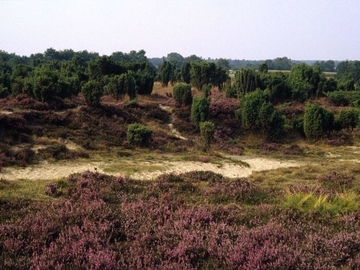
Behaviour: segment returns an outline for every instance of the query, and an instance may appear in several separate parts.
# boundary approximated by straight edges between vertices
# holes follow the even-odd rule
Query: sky
[[[147,57],[162,57],[174,51],[185,57],[195,54],[206,59],[224,58],[229,59],[262,60],[286,57],[296,60],[360,60],[360,0],[354,0],[176,0],[11,0],[0,0],[0,50],[21,55],[29,55],[35,53],[43,53],[48,47],[58,50],[71,49],[78,51],[86,50],[90,52],[97,52],[101,55],[109,55],[117,51],[125,52],[145,50]]]

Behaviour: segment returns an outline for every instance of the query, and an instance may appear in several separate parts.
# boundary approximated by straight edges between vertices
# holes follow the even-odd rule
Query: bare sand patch
[[[193,171],[212,171],[221,174],[226,177],[232,178],[245,177],[249,176],[254,171],[261,171],[270,170],[287,167],[298,167],[303,164],[293,161],[283,161],[271,159],[255,157],[233,157],[233,159],[240,160],[249,164],[249,168],[226,159],[220,163],[206,163],[190,161],[155,161],[150,164],[160,170],[141,170],[142,168],[149,168],[148,162],[138,162],[134,163],[139,168],[139,172],[128,175],[124,172],[124,167],[128,166],[130,161],[124,162],[124,166],[119,166],[119,170],[114,170],[110,173],[105,172],[107,167],[111,165],[111,162],[73,162],[69,161],[65,162],[49,163],[46,162],[24,168],[4,168],[0,175],[0,179],[11,180],[27,179],[30,180],[47,180],[63,178],[75,173],[80,173],[86,171],[105,173],[111,175],[123,175],[142,180],[151,180],[164,173],[171,173],[178,174]]]

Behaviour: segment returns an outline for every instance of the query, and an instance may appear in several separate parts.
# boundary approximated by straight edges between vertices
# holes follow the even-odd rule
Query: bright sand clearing
[[[167,161],[145,162],[136,162],[139,172],[129,175],[132,178],[144,180],[151,180],[164,173],[173,173],[178,174],[191,171],[212,171],[221,174],[226,177],[232,178],[245,177],[249,176],[254,171],[261,171],[270,170],[287,167],[300,167],[301,163],[293,161],[283,161],[257,157],[243,157],[227,156],[234,160],[239,160],[247,163],[249,167],[234,163],[227,159],[222,163],[208,163],[189,161]],[[88,170],[113,175],[122,175],[125,173],[120,169],[129,165],[129,162],[124,162],[123,166],[119,166],[119,170],[113,169],[111,173],[106,173],[106,167],[113,166],[112,162],[94,162],[80,163],[72,162],[43,163],[23,168],[4,168],[0,174],[0,179],[11,180],[23,179],[34,180],[47,180],[63,178],[75,173],[80,173]],[[152,166],[162,169],[154,170],[141,170],[141,168],[148,168]]]

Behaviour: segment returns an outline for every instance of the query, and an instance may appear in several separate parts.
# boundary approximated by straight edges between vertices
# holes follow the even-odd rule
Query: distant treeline
[[[309,60],[293,60],[286,57],[279,57],[274,59],[260,60],[252,60],[224,59],[225,58],[212,59],[210,58],[204,59],[195,55],[192,55],[188,57],[184,57],[178,53],[172,52],[174,53],[169,53],[166,57],[158,58],[149,58],[149,60],[153,65],[158,67],[165,61],[175,62],[181,64],[185,62],[196,60],[202,60],[210,62],[225,64],[225,67],[232,70],[238,70],[242,68],[247,68],[256,69],[262,64],[266,63],[270,71],[271,70],[289,70],[295,65],[303,63],[319,67],[321,71],[326,72],[336,72],[336,66],[341,62],[339,61],[329,60],[325,61]]]
[[[360,61],[345,61],[337,63],[331,60],[327,61],[313,61],[311,65],[298,62],[285,57],[262,61],[256,61],[220,59],[204,59],[195,55],[184,57],[177,53],[171,53],[162,58],[147,58],[144,50],[127,52],[114,52],[110,56],[100,55],[96,52],[65,50],[58,51],[50,47],[43,53],[39,53],[28,56],[21,56],[0,50],[0,98],[25,94],[31,97],[44,102],[53,101],[58,98],[62,99],[76,95],[81,92],[90,106],[98,106],[101,95],[112,95],[116,100],[126,95],[133,100],[137,94],[151,94],[154,81],[160,81],[164,87],[169,83],[184,82],[202,90],[210,86],[216,86],[220,89],[226,88],[227,96],[241,96],[245,93],[257,89],[278,89],[279,94],[303,101],[314,94],[319,97],[323,93],[338,90],[358,90],[360,75]],[[291,70],[290,76],[278,74],[270,75],[264,75],[269,70]],[[330,80],[326,79],[322,71],[336,71],[336,75]],[[230,80],[229,69],[239,69],[233,81]],[[297,70],[299,74],[295,76]]]

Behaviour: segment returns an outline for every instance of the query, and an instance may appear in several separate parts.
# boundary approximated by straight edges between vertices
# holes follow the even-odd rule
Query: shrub
[[[175,85],[173,89],[173,97],[179,104],[184,105],[191,105],[192,101],[191,85],[189,84],[183,83],[179,83]]]
[[[222,182],[224,179],[223,175],[209,171],[191,171],[181,174],[180,176],[187,180],[195,182],[200,181],[214,183],[218,181]]]
[[[207,120],[209,116],[209,107],[210,103],[208,98],[202,97],[198,98],[194,98],[192,102],[191,111],[191,119],[193,123],[196,127],[198,127],[200,122],[203,122]]]
[[[259,187],[248,181],[244,178],[236,178],[238,179],[226,180],[221,180],[214,182],[210,182],[209,189],[203,192],[205,196],[209,196],[209,199],[215,203],[243,202],[251,204],[263,203],[268,195]]]
[[[351,188],[353,183],[354,177],[350,175],[339,173],[335,171],[332,171],[324,175],[319,176],[318,179],[319,182],[327,187],[334,189],[338,191],[343,191],[343,189],[347,189]]]
[[[102,95],[102,90],[99,83],[93,80],[91,81],[89,81],[82,86],[81,91],[83,95],[88,106],[93,107],[98,107],[100,104],[100,99]]]
[[[353,104],[355,101],[355,103],[360,100],[360,91],[346,91],[341,90],[337,91],[326,93],[327,98],[335,105],[338,106],[348,106],[349,104]]]
[[[207,121],[203,122],[201,122],[199,123],[200,131],[202,137],[204,141],[204,144],[205,148],[211,147],[210,146],[211,142],[213,139],[215,130],[215,126],[213,122]]]
[[[35,156],[35,152],[31,149],[27,147],[24,148],[15,153],[15,158],[16,162],[19,166],[23,166],[23,167],[29,164],[32,164],[34,160]]]
[[[334,115],[330,112],[323,108],[317,104],[308,103],[305,108],[304,123],[304,132],[307,138],[312,139],[318,139],[322,137],[325,133],[332,130],[334,122]]]
[[[56,197],[58,193],[58,185],[55,183],[50,183],[46,185],[45,190],[45,194],[51,197]]]
[[[242,125],[246,128],[250,128],[254,133],[259,131],[266,135],[269,139],[273,139],[277,138],[283,132],[284,128],[284,118],[274,107],[269,101],[269,93],[261,90],[257,90],[250,93],[245,94],[241,99],[241,117]]]
[[[211,95],[211,91],[212,85],[210,84],[205,84],[204,86],[203,84],[202,90],[204,97],[209,97]]]
[[[143,125],[138,123],[134,123],[129,125],[128,124],[127,133],[127,141],[131,144],[137,146],[148,146],[150,143],[152,135],[152,131],[150,129]]]
[[[352,130],[357,126],[359,119],[359,112],[355,109],[352,109],[348,110],[344,110],[340,111],[339,117],[338,119],[341,129],[345,129]]]

